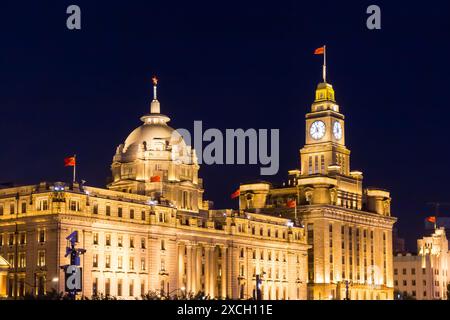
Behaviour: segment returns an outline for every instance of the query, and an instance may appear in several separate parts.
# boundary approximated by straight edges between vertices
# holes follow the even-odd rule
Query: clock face
[[[333,126],[333,133],[336,140],[340,140],[342,137],[342,128],[340,122],[336,121]]]
[[[316,121],[314,122],[313,122],[310,128],[310,134],[313,139],[318,140],[322,138],[325,134],[326,127],[323,121]]]

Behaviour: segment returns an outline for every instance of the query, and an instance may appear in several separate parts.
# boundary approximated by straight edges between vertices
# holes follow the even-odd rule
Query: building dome
[[[132,131],[126,139],[123,148],[122,152],[130,156],[128,158],[135,158],[128,160],[133,160],[137,157],[133,157],[138,151],[140,145],[149,148],[156,142],[163,144],[169,145],[171,141],[171,137],[174,131],[174,129],[165,124],[147,124],[145,123]]]
[[[194,153],[191,147],[187,146],[182,136],[174,129],[166,124],[171,120],[165,115],[160,113],[160,103],[157,98],[157,94],[156,87],[157,79],[154,78],[154,96],[150,106],[150,113],[145,115],[140,118],[143,124],[132,131],[123,143],[118,146],[112,162],[125,163],[130,163],[139,159],[144,160],[177,160],[189,162],[193,160]]]
[[[195,150],[184,141],[183,137],[179,132],[168,125],[170,118],[161,113],[160,103],[157,98],[157,77],[152,77],[154,92],[150,107],[150,112],[140,118],[143,123],[129,134],[125,141],[117,147],[111,166],[112,178],[107,187],[111,190],[150,196],[155,201],[176,207],[182,210],[197,212],[203,205],[203,194],[202,181],[198,176],[199,166]]]

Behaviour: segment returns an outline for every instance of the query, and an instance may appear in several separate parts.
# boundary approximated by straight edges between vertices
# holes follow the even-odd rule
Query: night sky
[[[0,56],[0,181],[24,184],[46,181],[71,181],[71,169],[63,167],[63,157],[77,153],[79,177],[91,185],[104,187],[115,149],[140,122],[139,117],[148,112],[151,98],[151,76],[156,73],[160,77],[159,95],[162,111],[173,119],[168,125],[191,129],[195,120],[202,120],[204,128],[279,128],[281,136],[279,175],[261,178],[278,183],[286,178],[287,170],[299,167],[299,150],[304,144],[304,116],[313,101],[315,87],[321,79],[321,57],[313,55],[314,48],[327,44],[329,80],[334,86],[337,100],[346,118],[346,142],[351,151],[351,168],[363,171],[365,184],[391,190],[393,215],[399,218],[397,225],[401,236],[407,237],[409,249],[415,249],[415,239],[423,234],[423,218],[434,213],[429,201],[449,201],[450,161],[449,134],[450,108],[449,104],[450,6],[449,1],[352,1],[351,5],[340,1],[203,1],[71,1],[2,1],[0,8],[1,47]],[[213,200],[216,208],[236,207],[237,203],[229,197],[242,181],[259,178],[259,166],[205,166],[200,167],[208,199]],[[66,28],[66,7],[71,4],[80,5],[82,13],[82,31],[71,31]],[[371,4],[379,4],[382,14],[382,30],[371,31],[366,28],[366,8]]]

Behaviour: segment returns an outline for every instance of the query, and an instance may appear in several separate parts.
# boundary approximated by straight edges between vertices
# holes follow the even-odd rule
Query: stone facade
[[[335,100],[335,92],[329,83],[320,83],[317,88],[314,101],[310,112],[306,114],[306,144],[300,151],[300,168],[289,171],[289,180],[279,187],[263,181],[241,184],[240,189],[240,209],[290,218],[305,226],[308,244],[312,246],[308,252],[308,299],[393,299],[392,244],[392,229],[396,219],[391,217],[390,206],[391,197],[388,191],[376,188],[363,188],[363,176],[361,171],[350,171],[350,151],[345,144],[345,118]]]
[[[400,296],[399,298],[408,296],[411,298],[419,300],[447,300],[447,285],[449,282],[448,272],[450,264],[450,257],[448,247],[448,242],[444,228],[438,228],[432,235],[424,237],[417,241],[418,251],[418,255],[406,254],[399,254],[394,257],[394,282],[395,288]]]
[[[78,247],[88,250],[81,257],[83,272],[83,295],[89,297],[101,293],[125,299],[140,297],[150,291],[163,292],[170,295],[203,292],[211,298],[248,299],[254,297],[257,275],[262,277],[262,299],[306,299],[307,246],[304,230],[289,219],[251,212],[228,210],[210,210],[207,201],[203,201],[203,188],[195,153],[167,123],[170,118],[161,114],[154,84],[155,94],[149,114],[142,117],[143,124],[134,130],[117,149],[112,162],[112,180],[107,189],[96,188],[73,183],[69,184],[44,182],[34,185],[0,189],[0,253],[9,263],[7,279],[0,282],[8,297],[30,293],[43,293],[51,289],[64,290],[63,272],[60,267],[69,263],[69,258],[65,256],[67,244],[66,236],[78,230]]]

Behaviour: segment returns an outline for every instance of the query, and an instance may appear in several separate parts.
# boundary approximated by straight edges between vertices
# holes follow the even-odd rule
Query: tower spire
[[[324,51],[323,58],[324,56],[323,71],[323,79],[324,83],[327,83],[326,78],[326,45],[323,46]]]

